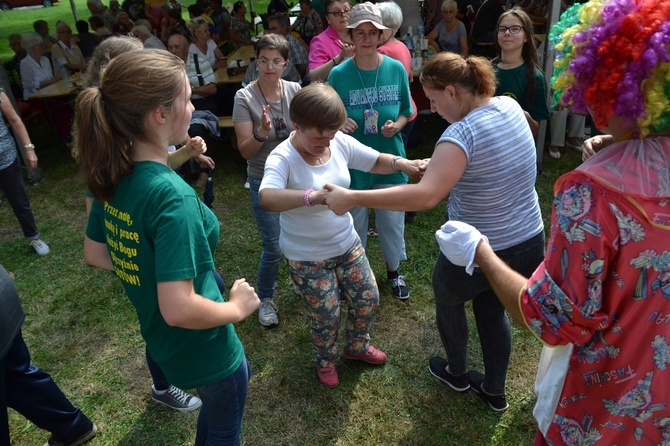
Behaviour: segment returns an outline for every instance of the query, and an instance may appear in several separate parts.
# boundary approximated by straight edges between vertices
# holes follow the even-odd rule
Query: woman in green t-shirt
[[[257,309],[260,300],[243,278],[236,281],[230,291],[230,300],[224,301],[214,278],[214,255],[219,234],[219,224],[214,213],[201,202],[195,192],[167,165],[168,147],[186,139],[193,107],[190,101],[191,90],[181,59],[164,51],[145,50],[125,53],[113,59],[103,74],[99,87],[86,88],[77,98],[75,124],[75,142],[86,183],[94,199],[88,221],[84,250],[86,263],[114,271],[119,278],[138,315],[142,335],[153,358],[170,381],[179,388],[197,388],[202,404],[195,441],[196,445],[235,445],[240,443],[241,422],[246,399],[250,369],[232,324],[241,321]]]
[[[505,95],[514,98],[522,108],[534,136],[538,134],[540,121],[549,119],[551,115],[548,108],[546,83],[538,61],[537,51],[533,37],[533,28],[531,18],[521,8],[514,8],[503,13],[500,17],[497,24],[497,39],[495,44],[497,56],[492,62],[495,68],[498,84],[495,96]]]

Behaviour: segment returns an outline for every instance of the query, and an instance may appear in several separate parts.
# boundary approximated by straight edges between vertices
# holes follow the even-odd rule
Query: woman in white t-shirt
[[[216,43],[211,39],[211,35],[209,29],[209,25],[203,21],[192,21],[187,25],[191,34],[191,44],[189,48],[189,53],[196,54],[207,59],[212,66],[214,70],[224,67],[226,67],[226,59]]]
[[[55,77],[53,73],[51,64],[48,58],[44,56],[44,47],[41,39],[33,34],[24,34],[21,38],[21,43],[28,55],[20,62],[20,72],[23,83],[24,91],[24,100],[28,100],[28,96],[40,89],[57,82],[62,78]]]
[[[412,177],[420,176],[424,162],[420,160],[411,161],[379,152],[338,131],[347,119],[346,110],[337,93],[326,84],[316,83],[304,88],[293,97],[289,115],[295,130],[271,152],[266,161],[264,174],[260,189],[261,206],[269,210],[280,213],[281,234],[279,242],[290,272],[307,305],[311,320],[312,343],[318,379],[329,388],[340,384],[335,365],[338,355],[337,337],[340,324],[340,299],[345,300],[349,306],[345,339],[344,358],[382,365],[386,360],[386,354],[370,344],[369,329],[380,299],[375,278],[354,227],[350,214],[336,215],[323,205],[328,192],[321,187],[329,182],[348,188],[350,181],[349,168],[384,174],[402,170]]]

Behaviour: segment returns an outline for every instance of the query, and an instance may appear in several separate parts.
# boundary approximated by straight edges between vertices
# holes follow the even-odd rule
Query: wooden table
[[[215,71],[215,76],[217,84],[240,84],[243,82],[245,75],[245,71],[231,76],[228,75],[227,68],[220,68]],[[246,66],[242,68],[246,68]]]
[[[240,59],[246,63],[244,64],[248,66],[252,58],[256,58],[255,57],[254,45],[246,45],[239,48],[231,53],[227,57],[228,62],[234,61]]]
[[[44,104],[50,124],[55,133],[57,133],[54,118],[54,113],[60,108],[67,106],[73,106],[74,99],[76,95],[80,90],[83,85],[83,77],[80,73],[76,73],[71,76],[69,85],[62,80],[41,89],[29,95],[28,100],[41,100]]]
[[[77,79],[73,79],[69,86],[62,80],[38,90],[30,95],[28,99],[46,99],[56,97],[75,95],[78,91],[78,86],[81,81],[81,76]]]
[[[252,58],[255,58],[254,45],[245,45],[234,51],[227,56],[227,60],[228,64],[238,60],[243,63],[244,70],[239,70],[242,72],[231,75],[228,74],[227,68],[220,68],[215,71],[215,75],[217,84],[235,84],[242,83],[245,75],[246,69],[250,64]]]

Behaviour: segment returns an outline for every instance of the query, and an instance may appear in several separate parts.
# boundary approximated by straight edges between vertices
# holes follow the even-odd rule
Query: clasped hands
[[[329,209],[338,215],[343,215],[354,207],[358,206],[354,201],[354,195],[357,191],[341,187],[331,183],[328,183],[322,187],[329,192],[324,199],[323,204],[327,205]],[[411,160],[403,159],[403,162],[407,164],[403,170],[411,179],[421,179],[428,165],[430,158],[418,159]]]

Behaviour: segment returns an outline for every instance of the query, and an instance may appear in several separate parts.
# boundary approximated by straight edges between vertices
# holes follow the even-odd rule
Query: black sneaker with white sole
[[[199,398],[184,391],[172,385],[167,390],[159,392],[152,385],[152,400],[174,410],[185,412],[193,411],[201,407],[202,402]]]
[[[483,400],[487,402],[489,406],[493,411],[500,412],[505,411],[509,406],[506,400],[505,394],[497,395],[492,395],[484,391],[483,384],[485,375],[476,371],[469,371],[467,377],[471,389],[480,396]]]
[[[91,439],[95,437],[97,433],[97,429],[96,425],[92,423],[90,428],[80,435],[72,439],[68,440],[60,441],[56,440],[52,437],[44,446],[78,446],[83,444],[87,442]]]
[[[410,296],[409,290],[404,280],[405,276],[400,275],[394,278],[387,278],[392,291],[394,297],[400,300],[407,300]]]
[[[458,392],[466,392],[470,387],[467,374],[465,374],[458,376],[453,375],[446,370],[448,363],[446,359],[438,357],[432,357],[429,361],[429,370],[431,374],[439,380],[448,385],[452,389]]]

